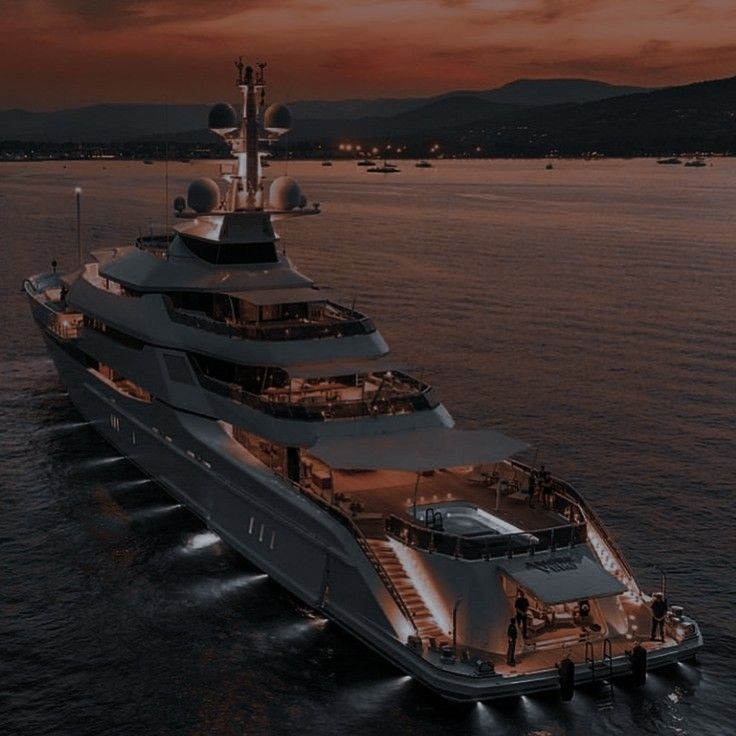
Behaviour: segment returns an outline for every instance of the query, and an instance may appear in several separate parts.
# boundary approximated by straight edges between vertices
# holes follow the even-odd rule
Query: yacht
[[[433,164],[427,160],[423,159],[415,163],[415,167],[418,168],[432,168]]]
[[[369,173],[382,173],[386,174],[395,173],[399,173],[400,169],[394,164],[384,160],[383,165],[375,165],[368,168],[365,170]]]
[[[699,626],[680,606],[660,603],[662,628],[650,642],[652,594],[643,591],[628,563],[592,508],[571,484],[514,458],[527,446],[495,429],[460,429],[430,386],[395,363],[375,322],[368,316],[339,303],[292,264],[273,227],[281,219],[319,215],[293,178],[264,179],[261,150],[291,129],[291,113],[280,103],[266,107],[263,68],[239,63],[237,85],[244,99],[242,112],[222,102],[210,111],[209,127],[229,144],[234,160],[221,169],[223,183],[197,178],[173,203],[177,223],[171,232],[146,234],[130,245],[111,244],[69,268],[31,276],[23,282],[33,316],[75,407],[107,441],[230,545],[285,589],[417,681],[450,701],[471,702],[552,690],[568,701],[579,685],[622,675],[641,683],[649,670],[693,657],[703,643]]]

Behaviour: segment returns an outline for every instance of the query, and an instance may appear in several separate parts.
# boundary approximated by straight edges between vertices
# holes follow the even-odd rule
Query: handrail
[[[517,554],[557,549],[563,547],[572,547],[587,540],[587,527],[585,523],[565,525],[543,529],[499,535],[490,535],[480,538],[455,535],[428,529],[410,521],[403,520],[394,514],[386,518],[386,530],[390,536],[407,545],[434,553],[470,560],[512,557]]]
[[[66,340],[76,339],[78,336],[78,329],[84,316],[78,312],[73,312],[59,311],[51,307],[49,303],[38,298],[38,293],[32,293],[33,284],[29,280],[25,280],[24,285],[26,292],[32,299],[34,304],[40,311],[34,312],[39,322],[47,329],[52,332],[60,338]]]
[[[164,302],[170,318],[178,323],[220,334],[232,338],[272,341],[279,341],[333,337],[343,337],[370,334],[376,331],[375,324],[369,317],[331,302],[327,302],[335,311],[347,318],[324,324],[311,324],[288,326],[279,325],[249,324],[232,325],[207,317],[201,317],[189,314],[175,307],[169,297],[164,294]]]
[[[594,647],[592,642],[586,640],[584,652],[585,652],[585,662],[590,664],[591,676],[593,682],[595,682],[596,677],[595,664],[595,656]]]
[[[562,497],[568,496],[567,500],[577,504],[591,521],[607,546],[615,553],[617,561],[622,567],[631,580],[635,581],[635,575],[617,544],[608,533],[600,518],[580,493],[569,483],[553,476],[552,484],[556,494]],[[530,466],[510,458],[510,464],[527,473],[531,471]]]
[[[606,637],[603,642],[603,648],[602,661],[605,663],[607,660],[609,668],[609,679],[612,680],[613,674],[613,662],[612,647],[612,643],[610,639]]]
[[[220,395],[276,417],[312,421],[323,421],[328,419],[351,418],[427,410],[436,406],[431,394],[431,387],[424,385],[420,392],[396,397],[387,396],[385,399],[369,400],[322,401],[317,403],[279,402],[248,391],[237,385],[210,377],[204,373],[195,361],[190,361],[201,386]]]
[[[294,489],[331,515],[351,532],[371,563],[401,612],[409,622],[416,632],[418,628],[411,612],[387,572],[383,567],[368,543],[366,538],[359,526],[339,508],[319,497],[299,483],[285,477],[281,476],[283,480],[287,481]]]
[[[402,613],[408,620],[417,634],[418,632],[418,627],[410,610],[387,572],[373,551],[362,532],[354,523],[353,526],[356,531],[356,539],[370,561]]]

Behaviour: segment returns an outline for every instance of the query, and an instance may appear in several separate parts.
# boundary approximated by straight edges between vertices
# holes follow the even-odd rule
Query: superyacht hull
[[[451,702],[486,701],[560,689],[557,669],[510,676],[472,676],[451,672],[437,652],[436,661],[417,655],[395,636],[391,621],[391,601],[382,582],[353,535],[343,525],[280,480],[262,471],[245,457],[235,463],[226,455],[212,457],[213,437],[224,432],[216,420],[183,412],[159,402],[145,403],[123,395],[82,367],[63,344],[41,327],[43,337],[62,382],[66,385],[72,403],[87,422],[122,455],[195,515],[220,538],[302,602],[342,628],[412,678]],[[699,636],[674,648],[649,653],[648,670],[692,658],[703,643]],[[625,677],[633,672],[628,656],[614,657],[606,676]],[[579,684],[594,683],[602,674],[584,665],[576,665],[575,681]]]
[[[669,606],[663,589],[648,596],[588,502],[565,481],[512,459],[529,446],[493,428],[460,429],[428,383],[398,367],[371,317],[330,298],[325,289],[294,268],[272,224],[279,219],[320,214],[294,179],[282,175],[265,187],[259,145],[274,142],[292,127],[289,110],[280,104],[265,106],[263,64],[255,68],[237,61],[237,85],[243,97],[241,116],[225,102],[211,108],[208,127],[229,144],[235,161],[220,168],[226,191],[210,178],[197,178],[173,204],[178,222],[171,231],[139,237],[134,244],[102,248],[72,271],[37,274],[24,282],[32,312],[79,413],[121,453],[202,520],[207,527],[305,604],[317,610],[417,681],[451,701],[481,701],[560,688],[563,700],[572,697],[572,686],[634,673],[638,682],[646,671],[690,656],[703,644],[698,625],[678,606]],[[652,618],[660,628],[659,641],[640,641]]]

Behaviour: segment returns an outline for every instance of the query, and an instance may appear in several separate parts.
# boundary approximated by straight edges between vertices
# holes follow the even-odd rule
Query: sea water
[[[51,260],[73,267],[76,257],[74,186],[82,186],[82,239],[85,250],[128,243],[140,232],[166,221],[167,201],[184,192],[188,181],[214,170],[210,162],[174,163],[149,166],[136,162],[5,163],[0,165],[0,351],[0,734],[443,734],[627,734],[732,734],[736,655],[736,574],[732,556],[736,545],[736,241],[736,160],[717,159],[705,169],[657,166],[653,160],[560,161],[549,171],[543,161],[439,161],[429,170],[401,161],[398,175],[370,174],[350,163],[273,163],[267,174],[298,177],[310,201],[320,201],[323,214],[277,224],[289,257],[331,295],[374,317],[400,363],[430,383],[462,426],[495,426],[530,443],[529,457],[577,486],[593,504],[650,591],[661,586],[656,564],[668,574],[668,597],[700,621],[707,644],[697,662],[650,674],[643,690],[616,684],[612,708],[595,690],[580,690],[568,705],[552,694],[470,706],[448,705],[297,601],[204,529],[200,522],[126,462],[102,462],[115,454],[76,414],[48,359],[20,288],[24,276],[48,269]]]

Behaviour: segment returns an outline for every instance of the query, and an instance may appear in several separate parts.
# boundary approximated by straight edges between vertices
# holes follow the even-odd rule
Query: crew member
[[[656,592],[650,607],[652,616],[651,640],[656,641],[656,633],[659,629],[659,637],[661,642],[664,642],[664,623],[666,615],[668,609],[668,605],[661,592]]]
[[[508,639],[507,664],[511,666],[515,666],[515,650],[517,638],[517,630],[515,620],[515,618],[511,618],[507,631]]]
[[[540,471],[540,478],[539,482],[542,504],[545,509],[551,509],[553,501],[553,491],[550,471],[546,470],[544,465],[542,465]]]
[[[527,630],[528,622],[528,616],[529,600],[525,597],[524,593],[521,589],[517,589],[517,596],[515,602],[516,619],[516,624],[521,626],[522,635],[525,640],[528,638]]]
[[[533,499],[535,491],[537,473],[533,468],[529,474],[528,485],[527,489],[528,497],[528,503],[530,508],[533,508]]]

